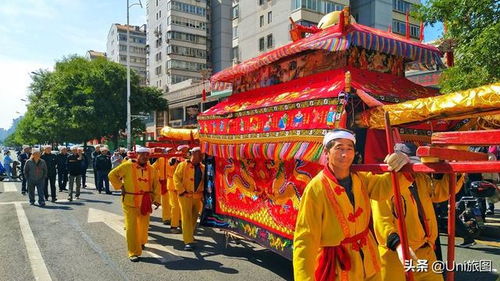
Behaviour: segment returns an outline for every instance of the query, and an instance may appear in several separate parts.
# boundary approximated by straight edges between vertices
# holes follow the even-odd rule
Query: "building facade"
[[[208,90],[208,83],[203,84],[203,80],[209,78],[211,74],[231,66],[231,31],[231,0],[149,0],[146,7],[147,15],[147,42],[148,46],[147,75],[148,85],[162,90],[169,105],[169,110],[155,113],[156,135],[163,126],[170,125],[175,127],[196,125],[195,113],[206,109],[205,104],[215,104],[210,96],[205,102],[201,102],[201,94],[204,87]]]
[[[134,26],[128,26],[130,36],[128,41],[130,61],[130,67],[140,78],[140,85],[146,85],[146,31],[144,27]],[[125,65],[127,64],[126,58],[127,48],[127,25],[113,24],[109,31],[107,41],[107,51],[106,53],[109,60]]]
[[[290,17],[297,23],[307,26],[316,25],[324,15],[334,11],[342,10],[346,6],[350,6],[352,14],[358,23],[383,30],[387,30],[392,27],[393,32],[401,35],[405,35],[405,16],[407,11],[420,2],[419,0],[308,0],[256,0],[252,1],[232,0],[232,34],[233,38],[232,47],[233,65],[291,42],[289,31],[291,27]],[[410,26],[411,38],[419,39],[419,25],[417,20],[410,17]]]

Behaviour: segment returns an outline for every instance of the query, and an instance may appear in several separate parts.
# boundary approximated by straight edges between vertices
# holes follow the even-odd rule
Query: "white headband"
[[[351,133],[346,131],[339,130],[337,131],[332,131],[327,133],[324,137],[323,141],[323,145],[326,147],[327,144],[331,141],[335,139],[347,139],[353,141],[354,144],[356,144],[356,142],[355,135]]]
[[[136,152],[139,153],[150,153],[150,150],[148,148],[144,147],[140,147],[136,149]]]
[[[199,147],[194,147],[189,151],[192,152],[201,151],[201,148]]]

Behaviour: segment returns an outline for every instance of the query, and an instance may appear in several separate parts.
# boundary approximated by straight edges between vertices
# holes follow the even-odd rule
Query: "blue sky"
[[[112,23],[126,23],[126,0],[12,0],[3,2],[0,6],[0,96],[1,100],[0,111],[0,128],[9,128],[13,118],[17,117],[25,112],[25,104],[21,99],[25,98],[30,80],[29,73],[40,68],[51,68],[55,62],[65,56],[73,54],[85,55],[86,50],[105,51],[107,35]],[[134,25],[143,25],[146,19],[145,9],[135,6],[130,9],[130,23]],[[439,27],[435,28],[426,27],[425,32],[426,41],[436,39],[442,31]],[[147,0],[142,0],[144,8]],[[129,1],[134,4],[134,0]]]

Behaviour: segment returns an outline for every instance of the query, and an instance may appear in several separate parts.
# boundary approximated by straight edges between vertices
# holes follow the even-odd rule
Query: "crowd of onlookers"
[[[111,169],[119,165],[127,156],[125,149],[121,148],[115,150],[113,154],[110,153],[108,147],[104,145],[96,145],[94,151],[86,150],[82,147],[78,146],[73,146],[69,149],[63,145],[58,148],[58,152],[54,153],[51,146],[35,147],[35,148],[25,145],[18,153],[17,157],[18,161],[14,161],[10,155],[10,151],[4,151],[3,168],[5,171],[5,180],[11,181],[15,178],[22,179],[22,186],[21,191],[24,196],[28,192],[30,204],[35,204],[35,189],[37,190],[38,196],[38,204],[43,207],[50,196],[52,202],[57,202],[57,187],[60,192],[68,191],[68,200],[79,199],[81,188],[87,188],[87,169],[91,166],[94,172],[95,186],[99,193],[111,194],[109,186],[108,174]],[[20,169],[16,168],[20,165]]]

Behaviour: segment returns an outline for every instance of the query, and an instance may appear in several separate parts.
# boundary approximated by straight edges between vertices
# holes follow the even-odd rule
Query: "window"
[[[264,4],[264,0],[259,0],[259,5],[263,5]]]
[[[156,66],[155,72],[158,77],[162,72],[162,66],[161,65],[157,67]]]
[[[206,9],[204,8],[189,4],[175,1],[170,1],[167,6],[173,10],[180,11],[186,13],[192,14],[204,17],[206,16]]]
[[[170,45],[167,48],[167,53],[170,54],[174,54],[191,57],[202,58],[207,58],[207,53],[205,50],[194,48],[186,47],[182,46]]]
[[[169,119],[173,120],[176,120],[183,119],[184,111],[185,110],[181,107],[177,108],[174,108],[170,110],[170,114],[171,118]]]
[[[272,21],[272,11],[270,11],[269,13],[268,11],[267,18],[267,19],[269,25]]]
[[[267,48],[272,48],[273,46],[273,35],[271,34],[270,33],[267,37]]]
[[[394,10],[398,12],[404,13],[409,12],[412,8],[412,4],[408,2],[401,0],[393,0],[393,10]]]
[[[174,84],[182,82],[187,80],[192,79],[193,82],[197,82],[202,80],[201,79],[197,77],[186,76],[182,75],[176,75],[174,74],[170,76],[171,85],[172,84]]]
[[[206,64],[191,62],[176,60],[171,60],[167,61],[167,68],[170,69],[177,69],[191,71],[199,71],[203,69],[206,69]]]
[[[167,38],[176,40],[190,42],[198,44],[206,44],[206,37],[203,36],[180,32],[174,31],[170,31],[168,32],[167,33]]]
[[[265,49],[265,41],[263,37],[259,39],[259,51],[264,51]]]
[[[207,28],[206,23],[201,21],[191,19],[182,17],[174,16],[172,16],[167,19],[168,24],[172,24],[200,30],[206,30]]]
[[[127,50],[127,46],[125,45],[121,45],[120,43],[119,48],[119,50],[122,51],[126,51]]]
[[[392,24],[392,31],[395,33],[401,34],[402,35],[406,35],[406,23],[402,21],[396,20],[393,19]],[[420,27],[416,25],[410,24],[410,36],[415,38],[419,38],[420,32]]]
[[[262,14],[260,17],[260,27],[263,27],[264,25],[264,17]]]
[[[126,55],[120,55],[120,61],[126,62]]]
[[[160,61],[162,58],[162,53],[160,52],[158,52],[155,56],[156,61]]]
[[[238,27],[236,26],[234,26],[232,32],[232,38],[234,39],[238,38]]]
[[[156,6],[158,6],[158,4],[159,0],[156,0]]]
[[[232,51],[232,58],[239,61],[239,49],[238,47],[234,47]]]
[[[127,41],[127,37],[126,34],[119,34],[119,41]]]
[[[333,11],[339,11],[343,9],[343,5],[335,3],[335,2],[328,0],[292,0],[292,10],[301,9],[301,8],[311,10],[320,13],[325,14],[329,13]]]
[[[233,7],[232,10],[232,18],[234,19],[239,17],[239,5],[237,5]]]

